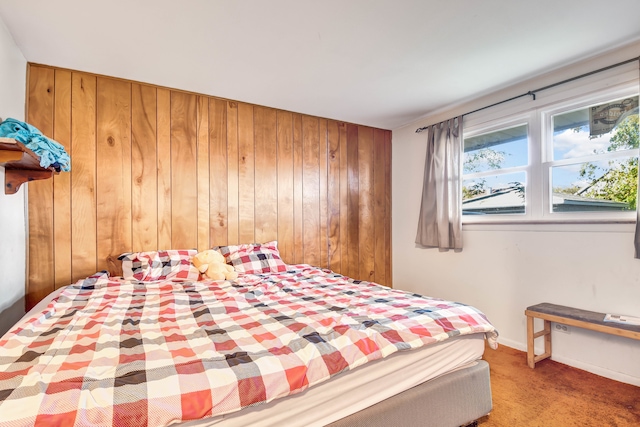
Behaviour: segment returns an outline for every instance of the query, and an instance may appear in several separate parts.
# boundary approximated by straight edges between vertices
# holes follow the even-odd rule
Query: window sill
[[[512,221],[478,222],[467,222],[462,225],[463,231],[515,231],[538,232],[586,232],[631,233],[635,233],[635,221],[631,220],[601,220],[597,221],[593,220],[588,221],[582,220],[580,221],[520,221],[516,222]]]

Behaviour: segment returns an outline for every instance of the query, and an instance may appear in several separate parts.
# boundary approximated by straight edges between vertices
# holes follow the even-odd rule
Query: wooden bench
[[[527,360],[529,368],[535,368],[536,363],[551,356],[551,322],[561,323],[565,325],[578,327],[586,329],[633,339],[640,340],[640,326],[628,325],[617,323],[603,321],[605,314],[548,303],[543,303],[528,307],[524,312],[527,317]],[[534,348],[534,340],[539,337],[544,337],[544,353],[539,355],[535,355]],[[539,318],[544,320],[544,328],[540,331],[534,332],[534,319]]]

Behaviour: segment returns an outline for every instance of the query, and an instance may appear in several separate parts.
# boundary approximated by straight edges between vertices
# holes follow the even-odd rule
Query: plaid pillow
[[[179,281],[186,280],[195,281],[199,280],[199,271],[191,264],[191,258],[197,254],[197,250],[163,250],[156,251],[129,253],[122,254],[119,258],[122,262],[123,278],[127,280],[149,281],[166,280],[174,280]]]
[[[277,241],[272,241],[261,244],[245,244],[234,246],[218,246],[213,248],[223,254],[227,263],[233,265],[236,271],[241,274],[262,274],[266,273],[287,271],[287,267],[281,258],[277,246]]]
[[[138,256],[145,253],[124,253],[117,258],[122,261],[123,278],[126,280],[136,280],[141,281],[148,274],[149,266],[149,258],[145,256]]]

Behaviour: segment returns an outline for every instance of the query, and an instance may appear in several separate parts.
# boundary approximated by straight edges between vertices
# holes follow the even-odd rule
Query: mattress
[[[358,412],[430,380],[473,364],[483,354],[485,338],[495,345],[496,332],[480,311],[468,306],[381,287],[306,266],[264,276],[246,275],[237,282],[218,282],[125,281],[99,273],[49,295],[0,341],[6,344],[1,363],[8,369],[2,383],[5,409],[12,407],[3,418],[24,422],[60,419],[90,420],[98,424],[146,419],[149,425],[173,425],[182,420],[184,426],[299,425],[325,425]],[[38,364],[23,364],[34,359]]]
[[[429,380],[474,364],[484,352],[484,338],[482,334],[474,334],[451,339],[447,341],[418,349],[396,353],[383,360],[372,362],[352,371],[340,374],[329,381],[310,388],[302,393],[227,415],[180,424],[185,427],[223,426],[228,427],[255,426],[267,427],[272,426],[323,426],[360,411]]]
[[[384,359],[369,363],[354,370],[340,374],[328,381],[312,387],[301,393],[276,400],[272,402],[254,407],[246,408],[239,412],[211,418],[176,424],[183,427],[225,426],[230,427],[253,426],[322,426],[351,415],[425,382],[462,368],[472,365],[481,357],[485,349],[484,334],[474,334],[452,338],[443,342],[413,350],[398,352]],[[62,287],[49,295],[22,318],[26,319],[33,313],[40,311],[64,289]]]

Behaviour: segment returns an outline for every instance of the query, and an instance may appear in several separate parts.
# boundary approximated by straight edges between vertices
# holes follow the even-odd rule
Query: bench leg
[[[535,363],[534,342],[535,344],[534,335],[534,318],[530,316],[527,316],[527,363],[530,368],[535,368]]]
[[[551,321],[547,320],[544,320],[544,348],[545,354],[541,355],[539,360],[543,360],[542,359],[551,357],[552,350],[551,345]]]
[[[547,320],[544,320],[544,327],[542,331],[534,332],[534,316],[527,316],[527,363],[530,368],[535,368],[535,363],[551,356],[551,322]],[[540,355],[536,356],[534,347],[535,345],[535,339],[542,336],[544,336],[544,353]]]

